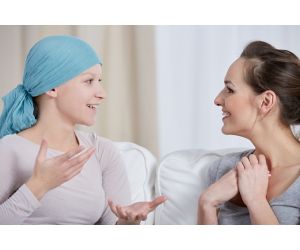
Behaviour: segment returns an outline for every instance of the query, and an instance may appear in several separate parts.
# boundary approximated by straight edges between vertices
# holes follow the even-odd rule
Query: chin
[[[78,124],[90,127],[91,125],[92,127],[95,123],[95,120],[89,120],[91,121],[84,120],[86,121],[81,121],[78,123],[76,124]]]
[[[89,127],[94,125],[95,123],[95,121],[91,121],[93,122],[86,122],[84,125]]]
[[[231,135],[234,133],[227,128],[223,126],[221,130],[223,134],[227,135]]]

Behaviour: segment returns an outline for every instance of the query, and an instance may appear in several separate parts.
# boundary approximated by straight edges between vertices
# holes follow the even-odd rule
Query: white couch
[[[133,143],[121,142],[116,144],[119,148],[126,164],[132,195],[132,202],[150,200],[159,195],[165,195],[168,199],[165,203],[159,206],[154,213],[150,214],[144,224],[174,224],[179,225],[196,224],[197,220],[197,204],[200,193],[207,185],[206,178],[205,178],[209,164],[228,153],[242,151],[241,148],[212,151],[204,150],[184,150],[173,152],[165,156],[158,162],[156,158],[146,149]]]

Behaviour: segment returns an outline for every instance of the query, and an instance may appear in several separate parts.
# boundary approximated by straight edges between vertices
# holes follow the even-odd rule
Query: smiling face
[[[68,122],[74,125],[79,124],[90,126],[94,124],[96,115],[96,111],[98,106],[102,100],[106,97],[106,93],[101,84],[102,74],[102,69],[100,63],[90,68],[85,71],[78,76],[72,79],[58,87],[57,90],[56,106],[63,118]]]
[[[215,104],[222,107],[223,117],[223,123],[222,132],[225,134],[229,134],[242,136],[248,138],[251,134],[255,126],[257,120],[258,114],[258,107],[257,96],[245,81],[243,73],[244,73],[244,67],[245,59],[239,58],[230,66],[224,80],[225,86],[223,90],[219,93],[215,99]]]

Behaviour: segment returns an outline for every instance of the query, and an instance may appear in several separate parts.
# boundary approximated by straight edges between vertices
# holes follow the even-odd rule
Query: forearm
[[[247,206],[249,211],[251,222],[252,224],[257,225],[270,225],[279,224],[278,220],[269,204],[267,200],[265,199],[266,200],[256,201]]]
[[[0,205],[0,224],[22,224],[24,220],[30,216],[39,206],[40,208],[40,203],[27,187],[28,186],[24,185],[19,188],[19,189]]]
[[[205,198],[201,197],[199,200],[198,207],[198,219],[197,223],[201,225],[216,225],[218,224],[217,213],[217,209],[216,205],[211,202],[207,201]]]

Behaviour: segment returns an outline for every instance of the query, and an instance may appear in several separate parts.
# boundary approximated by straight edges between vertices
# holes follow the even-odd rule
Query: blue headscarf
[[[103,64],[92,47],[85,42],[75,37],[69,36],[49,36],[37,42],[31,49],[26,59],[23,77],[23,82],[3,97],[4,105],[0,120],[0,138],[6,135],[16,133],[30,127],[36,123],[36,119],[34,115],[34,107],[33,98],[42,94],[56,87],[77,76],[84,71],[97,64]]]

